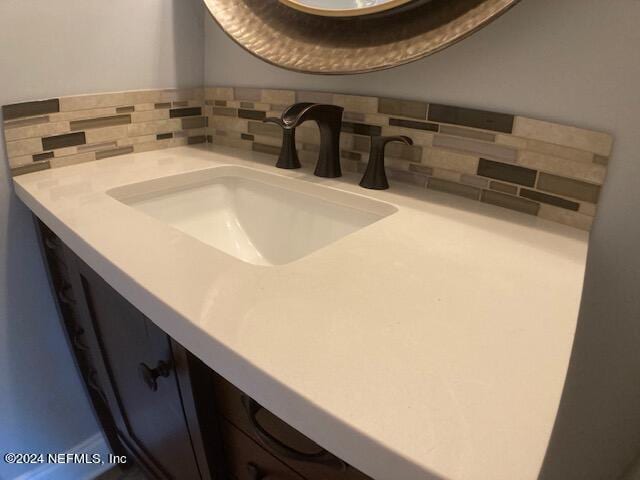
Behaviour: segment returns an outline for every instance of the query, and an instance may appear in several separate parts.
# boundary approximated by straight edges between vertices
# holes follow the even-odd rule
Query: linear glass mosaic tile
[[[414,146],[391,144],[387,150],[388,176],[391,182],[405,182],[420,188],[436,190],[496,205],[586,230],[591,228],[612,151],[613,139],[609,133],[569,126],[502,112],[488,111],[416,100],[311,91],[230,87],[134,91],[66,97],[26,102],[2,107],[7,155],[13,175],[109,158],[123,154],[205,142],[278,155],[282,133],[278,126],[262,123],[263,118],[279,115],[289,105],[296,102],[330,103],[345,107],[340,149],[343,171],[364,172],[367,161],[371,135],[407,135],[413,139]],[[319,131],[311,121],[296,129],[296,138],[300,161],[314,163],[318,155]]]

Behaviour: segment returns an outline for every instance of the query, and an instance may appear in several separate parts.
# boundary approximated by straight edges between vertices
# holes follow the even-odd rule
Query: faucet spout
[[[320,131],[320,151],[314,174],[321,177],[333,178],[341,176],[340,157],[340,132],[341,134],[343,108],[336,105],[307,103],[299,103],[293,105],[284,111],[281,117],[283,125],[292,129],[307,121],[316,121]]]

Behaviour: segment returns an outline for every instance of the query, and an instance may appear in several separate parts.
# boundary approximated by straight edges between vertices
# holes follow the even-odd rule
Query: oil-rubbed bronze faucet
[[[380,190],[389,188],[389,184],[386,175],[384,161],[386,145],[390,142],[401,142],[407,145],[413,145],[412,139],[406,136],[372,136],[368,164],[359,186],[370,189],[376,189]]]
[[[285,169],[300,168],[300,164],[295,145],[295,128],[306,121],[311,120],[316,122],[320,130],[320,151],[314,174],[321,177],[335,178],[341,176],[340,157],[340,135],[342,124],[342,118],[343,108],[335,105],[310,103],[297,103],[285,109],[280,118],[276,117],[268,117],[263,121],[278,124],[283,130],[283,137],[281,150],[276,167]]]

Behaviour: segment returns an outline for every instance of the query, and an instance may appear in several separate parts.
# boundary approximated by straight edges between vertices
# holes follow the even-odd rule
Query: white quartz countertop
[[[195,146],[140,153],[15,177],[15,191],[28,207],[92,268],[167,333],[236,386],[320,444],[377,480],[536,480],[550,438],[563,387],[576,326],[587,251],[587,234],[569,227],[446,194],[395,184],[386,192],[358,188],[359,176],[349,174],[339,179],[317,178],[307,169],[288,171],[273,168],[274,156],[220,147]],[[241,165],[374,198],[394,205],[399,211],[293,263],[268,267],[247,264],[115,200],[104,192],[114,187],[219,165]]]

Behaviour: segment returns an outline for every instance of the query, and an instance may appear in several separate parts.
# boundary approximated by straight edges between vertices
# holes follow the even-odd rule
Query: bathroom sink
[[[265,266],[286,264],[310,254],[395,212],[395,207],[376,200],[308,182],[237,166],[222,166],[119,187],[107,192],[115,199],[143,213],[169,225],[203,242],[245,262]]]

